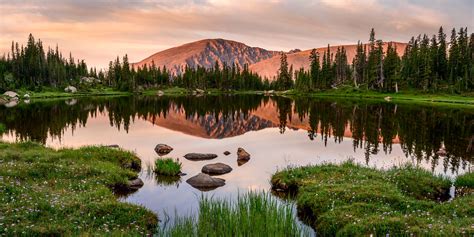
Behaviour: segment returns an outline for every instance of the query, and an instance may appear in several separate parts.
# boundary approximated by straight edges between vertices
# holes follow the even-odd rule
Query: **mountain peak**
[[[161,67],[165,66],[174,74],[178,74],[182,72],[185,66],[194,67],[201,66],[207,68],[213,67],[216,61],[221,65],[225,63],[228,65],[235,64],[242,68],[246,64],[250,65],[265,59],[267,59],[277,54],[277,51],[271,51],[256,47],[251,47],[240,42],[219,38],[214,39],[205,39],[189,43],[158,52],[147,58],[137,63],[133,64],[134,67],[141,67],[145,65],[149,66],[153,63],[157,66]]]

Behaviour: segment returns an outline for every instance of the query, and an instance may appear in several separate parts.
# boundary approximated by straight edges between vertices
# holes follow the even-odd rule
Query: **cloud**
[[[277,50],[286,50],[294,48],[304,49],[323,46],[327,44],[345,44],[368,40],[368,33],[373,26],[376,30],[377,37],[387,40],[407,41],[411,36],[421,33],[434,34],[441,25],[447,28],[466,26],[471,29],[474,21],[473,17],[474,1],[466,0],[449,1],[445,0],[392,0],[322,0],[318,1],[304,0],[297,1],[283,0],[266,1],[262,0],[178,0],[174,1],[158,0],[129,1],[109,0],[90,1],[55,0],[21,1],[5,0],[0,2],[0,52],[8,52],[12,40],[24,42],[29,32],[43,40],[46,45],[54,46],[58,44],[65,54],[71,51],[76,57],[83,58],[91,65],[102,67],[118,55],[128,54],[131,61],[136,61],[160,50],[204,38],[227,38],[243,42],[247,44]]]

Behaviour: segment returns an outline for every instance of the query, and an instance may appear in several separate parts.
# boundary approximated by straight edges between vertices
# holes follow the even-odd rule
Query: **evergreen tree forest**
[[[381,40],[376,39],[374,29],[371,30],[368,44],[358,43],[356,53],[352,64],[348,64],[346,50],[342,47],[338,47],[335,54],[331,52],[329,47],[324,53],[321,60],[315,49],[312,52],[309,59],[311,63],[308,70],[300,69],[295,72],[295,89],[302,91],[312,91],[336,88],[342,85],[349,85],[353,87],[384,92],[398,92],[400,88],[416,90],[426,92],[435,92],[439,91],[453,93],[470,92],[474,91],[474,34],[468,35],[467,28],[453,29],[448,43],[442,26],[437,34],[430,37],[426,34],[411,38],[402,56],[397,54],[396,45],[390,42],[386,43]],[[282,60],[282,65],[286,64],[286,61]],[[388,45],[384,51],[384,44]]]
[[[137,91],[148,88],[164,88],[174,86],[189,89],[218,89],[223,91],[238,90],[286,90],[293,89],[303,92],[318,91],[346,87],[383,92],[397,92],[401,90],[414,90],[426,92],[436,92],[455,93],[472,92],[474,88],[474,34],[468,35],[467,28],[452,29],[449,39],[441,26],[439,30],[434,36],[419,35],[410,39],[403,55],[398,55],[396,45],[376,38],[375,29],[371,30],[368,43],[363,45],[359,40],[353,61],[349,63],[346,49],[342,46],[335,50],[328,47],[321,55],[314,49],[309,56],[310,66],[306,69],[295,69],[289,64],[286,53],[281,53],[280,58],[281,62],[277,77],[273,80],[264,79],[249,69],[248,65],[221,65],[217,62],[211,68],[197,67],[188,67],[180,68],[180,73],[174,74],[164,66],[152,64],[141,67],[133,67],[126,56],[110,61],[108,69],[98,71],[94,68],[89,69],[83,60],[75,60],[70,53],[68,58],[64,57],[57,47],[45,50],[41,40],[36,40],[30,33],[26,47],[12,41],[11,52],[0,57],[0,92],[24,88],[30,90],[40,91],[45,87],[60,90],[69,85],[78,85],[83,77],[95,77],[102,85],[121,91]]]
[[[49,48],[45,50],[41,40],[36,40],[30,33],[26,47],[18,43],[12,42],[11,48],[11,52],[5,55],[0,58],[0,91],[10,90],[22,88],[39,91],[44,87],[62,87],[71,84],[76,83],[79,78],[83,76],[92,76],[100,79],[95,68],[88,71],[86,63],[82,60],[75,60],[70,53],[68,59],[62,55],[57,46],[55,49]],[[104,75],[101,71],[99,74]]]

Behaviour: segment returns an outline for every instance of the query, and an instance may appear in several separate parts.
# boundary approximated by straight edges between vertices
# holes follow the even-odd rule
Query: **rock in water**
[[[243,160],[248,161],[250,158],[250,154],[242,148],[238,148],[237,155],[238,156],[238,160]]]
[[[160,144],[156,145],[155,149],[154,149],[157,154],[161,156],[169,154],[173,149],[171,146],[164,144]]]
[[[188,179],[186,182],[195,188],[196,188],[202,191],[208,191],[225,185],[225,181],[224,179],[211,177],[212,176],[205,174],[201,173]]]
[[[210,160],[216,158],[217,156],[216,154],[212,154],[194,153],[189,153],[184,156],[184,157],[189,160],[195,161],[204,160]]]
[[[225,156],[232,154],[228,151],[226,151],[222,154],[227,155]]]
[[[5,96],[9,98],[18,98],[18,94],[12,91],[8,91],[4,93]]]
[[[129,189],[134,190],[136,190],[140,188],[144,185],[143,181],[139,178],[135,178],[137,179],[129,180],[127,184]]]
[[[0,97],[0,105],[4,105],[4,104],[8,103],[8,101],[2,97]]]
[[[232,168],[228,165],[221,163],[213,163],[215,164],[210,164],[206,165],[202,168],[201,172],[204,173],[211,175],[220,175],[228,173],[232,171]]]

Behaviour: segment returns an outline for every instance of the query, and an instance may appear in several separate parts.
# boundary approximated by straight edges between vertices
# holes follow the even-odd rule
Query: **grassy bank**
[[[468,93],[460,95],[455,94],[435,93],[424,93],[419,91],[409,90],[402,91],[398,93],[384,93],[368,90],[356,89],[350,87],[316,92],[303,92],[295,90],[284,91],[275,91],[273,94],[293,97],[298,96],[323,97],[331,97],[381,100],[385,100],[389,97],[391,101],[398,102],[415,103],[448,105],[453,104],[469,106],[474,106],[474,93]],[[80,90],[75,93],[68,93],[60,90],[46,89],[40,92],[36,92],[24,90],[17,91],[21,97],[25,94],[29,94],[31,99],[40,98],[59,98],[70,97],[93,96],[123,96],[132,95],[135,93],[118,91],[111,88],[104,87],[102,88],[93,88],[85,90]],[[173,87],[160,89],[149,89],[139,93],[145,95],[161,95],[171,96],[192,95],[194,91],[183,88]],[[216,89],[207,89],[204,94],[216,95],[229,94],[265,94],[265,91],[223,91]]]
[[[398,93],[383,93],[374,91],[357,89],[351,88],[340,88],[342,89],[337,89],[318,92],[306,93],[295,91],[290,91],[286,94],[293,95],[301,96],[324,97],[339,97],[346,98],[373,99],[384,100],[389,98],[390,101],[399,102],[414,102],[421,103],[444,104],[457,104],[474,105],[474,93],[468,93],[460,95],[455,94],[435,93],[426,93],[418,91],[410,90],[401,91]]]
[[[0,143],[0,236],[33,236],[42,235],[49,236],[64,235],[69,236],[74,235],[87,236],[91,235],[132,236],[142,236],[148,233],[154,232],[157,224],[157,217],[151,212],[142,207],[124,203],[118,201],[112,190],[127,187],[129,180],[137,177],[137,171],[140,167],[140,160],[132,153],[110,148],[96,147],[86,147],[75,150],[69,149],[53,150],[34,143],[20,143],[14,144]]]
[[[362,167],[350,162],[339,165],[330,164],[287,169],[274,174],[271,181],[273,189],[284,192],[292,192],[295,196],[299,213],[322,236],[367,236],[371,234],[378,236],[384,236],[388,233],[392,236],[409,236],[413,234],[417,236],[442,236],[446,235],[459,236],[469,236],[474,234],[474,195],[468,195],[457,198],[449,202],[439,202],[446,199],[452,182],[442,177],[437,177],[426,171],[410,166],[383,171]]]
[[[277,203],[275,199],[268,194],[264,193],[255,193],[251,192],[240,196],[234,201],[202,197],[199,206],[199,214],[195,217],[177,217],[173,226],[166,226],[165,222],[159,234],[161,236],[207,236],[211,237],[230,236],[309,236],[309,231],[298,225],[292,211],[292,206],[288,204]]]

